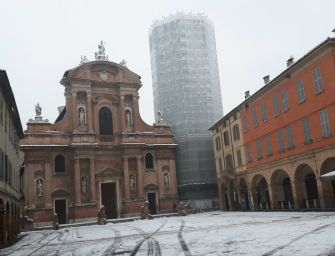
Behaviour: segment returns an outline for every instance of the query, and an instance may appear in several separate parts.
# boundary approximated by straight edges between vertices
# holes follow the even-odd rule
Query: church
[[[99,210],[104,205],[107,219],[135,216],[140,214],[141,204],[148,200],[151,214],[171,212],[177,199],[175,156],[176,145],[170,129],[162,120],[151,126],[143,121],[139,113],[139,100],[138,91],[142,86],[140,76],[129,70],[124,62],[119,64],[109,61],[106,55],[103,41],[95,55],[95,61],[88,61],[84,58],[79,66],[65,72],[60,82],[64,86],[66,106],[59,108],[59,115],[54,124],[42,118],[42,108],[38,103],[35,107],[36,116],[27,123],[27,129],[20,147],[25,156],[25,196],[26,214],[33,219],[35,227],[50,225],[56,212],[60,224],[90,221],[96,221]]]

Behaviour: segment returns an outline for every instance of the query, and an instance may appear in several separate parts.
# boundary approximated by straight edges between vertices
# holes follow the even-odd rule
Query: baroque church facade
[[[53,216],[57,212],[59,223],[71,223],[96,220],[99,209],[104,205],[107,219],[134,216],[140,213],[142,203],[148,199],[151,214],[170,212],[177,199],[175,164],[175,153],[176,145],[169,127],[161,123],[151,126],[142,121],[139,113],[138,92],[142,85],[139,76],[131,71],[124,65],[110,62],[104,53],[104,46],[101,42],[95,61],[83,62],[77,67],[66,71],[60,83],[65,87],[66,104],[53,124],[42,118],[40,105],[36,106],[36,118],[30,120],[21,147],[25,155],[25,165],[26,211],[28,216],[34,220],[35,226],[51,225]]]

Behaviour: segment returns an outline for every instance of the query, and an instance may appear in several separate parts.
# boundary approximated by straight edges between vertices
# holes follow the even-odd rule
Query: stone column
[[[251,210],[255,210],[254,205],[253,199],[253,195],[251,190],[250,185],[247,186],[248,194],[249,206]]]
[[[270,203],[269,201],[270,205],[267,205],[268,209],[275,209],[273,199],[273,195],[272,186],[268,184],[267,186],[268,186],[269,197]]]
[[[129,181],[129,177],[128,162],[128,157],[123,157],[124,169],[124,188],[125,198],[128,199],[129,199],[130,195]]]
[[[96,188],[95,171],[94,158],[90,158],[90,193],[91,201],[94,202],[96,201]]]
[[[75,158],[75,170],[74,177],[75,193],[75,202],[76,204],[80,204],[80,172],[80,160],[79,158]]]
[[[51,166],[50,162],[44,162],[44,167],[45,181],[44,186],[45,206],[48,207],[52,207],[53,203],[52,202],[51,196],[52,186],[51,187],[52,181],[51,182],[52,176],[51,178],[52,174]]]
[[[121,132],[123,132],[124,131],[126,127],[125,120],[125,102],[124,100],[125,96],[122,92],[120,95],[120,106],[121,122]]]
[[[291,186],[292,192],[293,202],[292,202],[293,204],[292,208],[297,209],[299,208],[297,197],[296,190],[296,182],[291,180]]]
[[[318,192],[320,205],[320,208],[325,209],[326,203],[325,205],[325,200],[323,191],[322,182],[320,179],[321,178],[316,178]]]
[[[270,198],[271,207],[272,209],[276,209],[280,208],[278,195],[277,194],[279,185],[277,185],[273,184],[272,186],[268,185],[268,187]]]
[[[138,193],[138,197],[144,197],[144,193],[143,180],[143,173],[142,162],[142,158],[143,157],[139,156],[137,158],[137,185]]]
[[[78,130],[77,113],[77,92],[72,92],[72,118],[73,126],[73,130],[76,131]]]
[[[91,92],[87,92],[87,119],[88,129],[89,131],[93,131],[93,124],[92,107],[92,101]]]

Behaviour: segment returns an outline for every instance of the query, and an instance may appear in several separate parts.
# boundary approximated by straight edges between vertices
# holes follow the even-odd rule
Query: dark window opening
[[[154,167],[153,158],[152,154],[148,153],[145,155],[145,159],[146,169],[153,169]]]
[[[65,172],[65,160],[64,156],[60,155],[57,155],[55,159],[55,172]]]
[[[113,122],[112,113],[110,109],[106,107],[102,107],[99,112],[99,127],[100,135],[112,135],[113,133]]]

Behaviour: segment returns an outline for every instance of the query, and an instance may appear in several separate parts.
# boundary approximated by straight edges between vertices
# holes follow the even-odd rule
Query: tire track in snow
[[[114,233],[113,242],[105,251],[103,254],[103,256],[115,255],[115,252],[117,248],[119,248],[122,239],[120,231],[119,231],[115,229],[108,229],[110,230]]]
[[[48,236],[50,236],[54,234],[58,234],[53,238],[51,239],[41,246],[38,247],[28,254],[26,255],[28,256],[32,255],[36,252],[40,250],[45,247],[54,240],[59,238],[59,237],[63,236],[63,233],[61,232],[54,232],[56,233],[52,233]],[[43,239],[40,241],[39,242],[40,244],[42,240],[45,240]]]
[[[188,246],[182,235],[182,232],[185,225],[185,221],[183,220],[182,219],[181,224],[177,237],[178,236],[179,243],[180,243],[184,253],[186,256],[190,256],[192,255]]]
[[[130,254],[132,256],[136,255],[139,250],[145,241],[147,241],[148,247],[148,255],[152,255],[159,256],[161,255],[161,249],[159,244],[157,240],[152,237],[154,235],[166,224],[166,221],[162,223],[162,225],[157,228],[154,232],[150,233],[149,234],[142,230],[142,229],[135,227],[131,227],[133,228],[138,231],[138,232],[144,236],[144,239],[137,243],[137,244]]]
[[[268,252],[262,255],[265,256],[270,256],[283,249],[295,242],[303,238],[308,235],[315,233],[330,226],[335,224],[335,222],[328,224],[314,229],[299,236],[287,243],[281,246],[279,246]]]
[[[22,245],[16,248],[14,246],[13,250],[10,246],[9,249],[12,249],[12,251],[8,253],[4,254],[5,255],[7,256],[12,254],[20,250],[24,247],[27,247],[33,245],[31,244],[39,243],[46,238],[49,234],[47,234],[40,232],[35,232],[41,234],[42,236],[36,239],[31,242],[29,242],[29,240]]]

